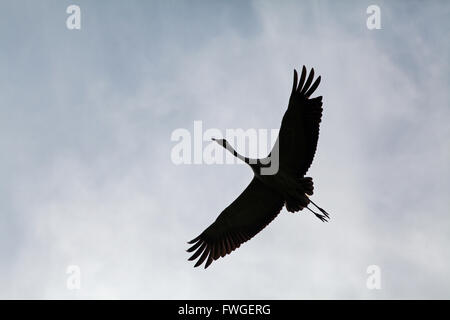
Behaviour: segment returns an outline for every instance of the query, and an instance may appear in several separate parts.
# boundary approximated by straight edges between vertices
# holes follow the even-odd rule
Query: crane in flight
[[[313,193],[313,182],[311,177],[305,177],[314,157],[317,145],[322,112],[322,96],[310,98],[318,86],[321,80],[320,76],[314,81],[314,69],[312,68],[307,78],[307,71],[304,65],[299,79],[295,69],[292,89],[287,110],[283,117],[278,137],[273,148],[267,157],[262,159],[251,159],[238,154],[225,139],[213,139],[236,157],[248,164],[253,171],[254,176],[251,182],[238,198],[222,211],[215,221],[198,236],[187,243],[193,245],[186,251],[195,253],[188,260],[197,260],[195,267],[200,266],[206,259],[205,268],[219,258],[229,254],[254,236],[269,224],[280,212],[284,205],[289,212],[296,212],[305,208],[312,212],[319,219],[324,222],[328,221],[329,214],[313,202],[310,197]],[[274,174],[263,174],[275,161],[279,164]],[[310,204],[316,207],[320,213],[310,209]]]

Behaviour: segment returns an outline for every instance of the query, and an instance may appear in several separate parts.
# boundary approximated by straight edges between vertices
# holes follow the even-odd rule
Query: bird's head
[[[211,138],[213,139],[211,140],[216,142],[223,147],[226,147],[227,143],[227,140],[225,139],[221,139]]]

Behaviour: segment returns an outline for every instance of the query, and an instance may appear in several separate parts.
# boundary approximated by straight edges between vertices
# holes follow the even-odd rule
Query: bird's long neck
[[[252,166],[257,164],[257,160],[242,156],[226,141],[225,140],[223,147],[231,153],[236,157],[241,160],[248,164],[252,167]]]

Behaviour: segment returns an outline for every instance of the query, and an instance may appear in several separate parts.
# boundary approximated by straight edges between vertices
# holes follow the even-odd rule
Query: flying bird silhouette
[[[314,75],[313,67],[306,80],[307,71],[304,65],[299,81],[297,72],[294,68],[294,75],[293,86],[287,110],[283,117],[278,137],[271,152],[265,159],[251,159],[238,154],[225,139],[213,139],[236,157],[249,164],[254,173],[252,181],[236,200],[223,210],[216,220],[196,238],[187,243],[193,245],[186,251],[195,252],[188,260],[194,260],[200,257],[194,267],[198,267],[206,260],[205,269],[214,261],[230,253],[257,234],[276,217],[284,206],[290,212],[295,212],[306,208],[322,221],[329,219],[329,214],[317,205],[309,198],[313,193],[313,182],[311,177],[304,177],[314,158],[316,150],[322,113],[322,95],[315,98],[309,98],[317,88],[321,80],[320,75],[313,83]],[[263,174],[272,165],[278,160],[278,170],[273,174]],[[321,213],[315,211],[307,206],[313,204]]]

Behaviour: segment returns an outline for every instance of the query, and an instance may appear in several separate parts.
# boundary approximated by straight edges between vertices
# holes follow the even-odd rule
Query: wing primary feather
[[[297,89],[297,83],[298,77],[297,72],[294,68],[294,77],[293,84],[292,93],[296,91],[295,90]]]
[[[240,232],[237,232],[236,234],[238,242],[241,243],[245,242],[245,239]]]
[[[235,232],[237,233],[235,234],[237,242],[239,245],[243,243],[244,242],[239,232]]]
[[[194,267],[197,267],[202,264],[208,255],[209,253],[210,255],[211,249],[210,251],[210,246],[208,245],[203,253],[197,262]]]
[[[224,239],[226,238],[222,239],[221,244],[221,252],[220,256],[223,257],[225,256],[227,252],[226,247],[226,243],[225,245],[226,239]]]
[[[224,243],[224,239],[222,238],[218,244],[218,256],[216,260],[220,258],[221,257],[223,257],[226,253],[225,245]]]
[[[202,243],[202,241],[198,241],[198,242],[188,249],[187,248],[187,252],[192,252],[199,247]]]
[[[229,236],[228,234],[225,239],[226,249],[227,254],[228,254],[232,251],[232,247],[230,243]]]
[[[313,94],[315,90],[316,90],[319,85],[321,80],[321,76],[319,76],[311,87],[305,94],[306,97],[308,97],[312,94]]]
[[[220,238],[219,240],[215,242],[213,247],[214,251],[213,257],[212,255],[213,260],[217,260],[220,256]]]
[[[206,269],[214,260],[213,255],[213,251],[211,250],[206,263],[204,268]]]
[[[201,247],[188,259],[190,261],[195,260],[204,250],[206,246],[206,243],[203,243]]]
[[[305,84],[300,93],[303,94],[306,92],[311,84],[314,77],[314,68],[312,68],[310,72],[307,80]]]
[[[305,81],[306,75],[306,68],[304,65],[302,68],[302,71],[299,83],[297,90],[298,91],[300,91],[302,89],[304,81]]]
[[[233,233],[231,233],[229,237],[232,248],[232,250],[236,249],[238,246],[237,244],[239,243],[237,242]]]
[[[200,236],[197,236],[197,237],[187,242],[188,244],[192,244],[196,242],[196,241],[200,239]]]

